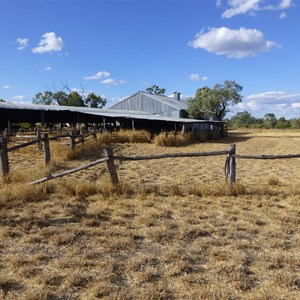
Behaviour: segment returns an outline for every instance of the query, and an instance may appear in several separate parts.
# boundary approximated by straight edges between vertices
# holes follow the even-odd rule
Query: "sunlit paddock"
[[[0,295],[5,299],[210,299],[299,299],[300,277],[300,239],[299,232],[300,212],[299,205],[300,159],[270,160],[255,160],[237,159],[237,183],[230,190],[225,182],[224,167],[226,156],[166,159],[160,160],[115,162],[120,182],[117,186],[111,185],[105,163],[88,169],[44,184],[30,186],[26,183],[47,175],[73,168],[102,157],[106,142],[101,137],[83,144],[72,151],[57,142],[51,142],[51,163],[46,168],[43,163],[43,155],[34,145],[10,154],[10,172],[7,182],[0,187],[1,226],[0,253]],[[230,144],[235,143],[239,154],[260,155],[276,155],[300,153],[300,132],[294,131],[232,131],[226,139],[187,145],[182,147],[162,147],[152,143],[113,143],[114,154],[121,156],[150,155],[167,153],[216,151],[228,149]]]

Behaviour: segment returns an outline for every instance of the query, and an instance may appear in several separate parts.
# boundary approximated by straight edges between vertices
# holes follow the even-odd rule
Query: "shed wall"
[[[139,111],[143,111],[148,112],[152,114],[157,114],[162,116],[171,117],[181,117],[180,112],[180,110],[156,100],[155,100],[151,98],[146,95],[139,93],[121,102],[114,105],[112,109],[125,110]]]

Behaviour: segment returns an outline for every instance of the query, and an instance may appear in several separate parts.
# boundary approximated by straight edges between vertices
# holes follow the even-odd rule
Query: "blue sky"
[[[234,80],[243,86],[243,103],[232,108],[233,112],[246,110],[257,117],[269,112],[275,113],[277,117],[300,117],[300,43],[299,32],[300,2],[295,0],[100,0],[33,0],[0,0],[0,98],[14,102],[31,102],[33,97],[37,92],[47,90],[56,91],[67,85],[71,89],[103,95],[111,104],[155,84],[166,89],[166,95],[170,95],[175,91],[181,92],[183,97],[193,96],[198,88],[205,86],[213,87],[217,83],[222,83],[226,80]]]

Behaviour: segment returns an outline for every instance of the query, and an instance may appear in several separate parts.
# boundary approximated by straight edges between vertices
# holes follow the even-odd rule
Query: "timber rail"
[[[146,160],[169,159],[188,157],[226,156],[225,163],[225,178],[229,186],[232,186],[236,181],[236,159],[263,159],[268,160],[273,159],[285,159],[300,158],[300,154],[276,155],[241,155],[236,153],[236,145],[231,143],[229,149],[220,151],[202,152],[178,153],[138,156],[122,156],[113,154],[113,149],[109,146],[104,151],[104,157],[73,169],[62,172],[61,173],[51,174],[45,177],[29,183],[30,184],[39,184],[54,179],[69,175],[76,172],[90,168],[98,164],[106,162],[108,173],[113,184],[119,184],[119,178],[115,164],[115,160],[122,161],[141,161]],[[49,164],[50,160],[50,150],[49,141],[61,138],[70,137],[70,146],[72,149],[77,142],[75,142],[75,134],[71,132],[70,135],[61,135],[49,138],[48,134],[44,134],[43,137],[38,138],[35,140],[19,145],[8,148],[6,138],[0,138],[0,174],[4,179],[9,172],[8,152],[26,147],[40,142],[44,142],[45,160],[45,164]],[[83,143],[82,138],[85,135],[77,135],[82,140],[78,141]]]

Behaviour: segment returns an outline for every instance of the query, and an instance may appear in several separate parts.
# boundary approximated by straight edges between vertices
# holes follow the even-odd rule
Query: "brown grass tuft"
[[[175,139],[175,135],[170,133],[167,137],[163,134],[162,133],[156,136],[155,135],[154,141],[156,145],[166,147],[174,147],[185,146],[191,143],[191,135],[189,134],[184,135],[180,134],[177,134]]]

